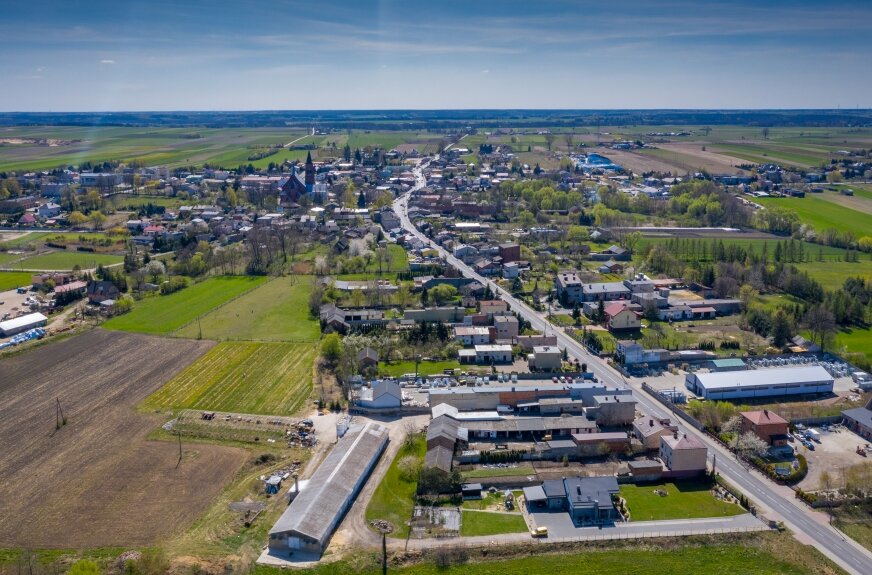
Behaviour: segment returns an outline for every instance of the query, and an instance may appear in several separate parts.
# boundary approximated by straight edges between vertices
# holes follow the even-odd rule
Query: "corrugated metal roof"
[[[357,430],[350,429],[327,456],[309,480],[309,485],[287,508],[270,530],[270,534],[291,532],[318,541],[324,548],[335,526],[334,522],[348,500],[356,495],[355,488],[371,465],[380,455],[388,440],[388,430],[379,424],[368,423]]]
[[[722,388],[737,388],[760,385],[764,386],[781,385],[795,383],[833,382],[833,377],[820,365],[774,368],[745,371],[737,371],[694,374],[699,384],[707,390]]]

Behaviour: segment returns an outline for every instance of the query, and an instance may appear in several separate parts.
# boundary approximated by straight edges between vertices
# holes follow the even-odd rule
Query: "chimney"
[[[649,420],[649,426],[652,427],[653,427],[653,419]]]
[[[678,431],[676,431],[678,430],[674,431],[674,439],[678,440]]]
[[[298,478],[298,474],[294,474],[294,492],[297,494],[299,494]]]
[[[763,411],[764,413],[764,415],[767,419],[769,416],[768,409],[764,409]]]

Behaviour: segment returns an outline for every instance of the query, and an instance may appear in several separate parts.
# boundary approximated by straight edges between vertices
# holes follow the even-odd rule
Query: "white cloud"
[[[105,65],[112,65],[116,63],[116,61],[111,59],[103,59],[98,63]]]

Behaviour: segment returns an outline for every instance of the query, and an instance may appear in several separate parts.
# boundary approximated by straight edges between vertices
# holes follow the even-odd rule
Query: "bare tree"
[[[549,132],[544,135],[544,137],[546,144],[548,150],[551,151],[555,140],[555,135]]]
[[[835,332],[836,324],[833,313],[822,304],[818,304],[807,312],[803,319],[803,323],[810,332],[812,342],[818,342],[821,348],[823,349],[830,336]]]

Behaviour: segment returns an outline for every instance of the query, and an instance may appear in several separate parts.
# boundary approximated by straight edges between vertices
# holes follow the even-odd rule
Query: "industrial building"
[[[11,336],[39,327],[44,327],[47,323],[47,317],[40,313],[31,313],[20,317],[0,322],[0,336],[6,337]]]
[[[310,479],[307,488],[301,492],[287,508],[270,531],[268,546],[271,554],[282,555],[296,552],[319,555],[324,552],[331,536],[345,514],[352,505],[356,497],[384,450],[388,442],[388,430],[382,426],[371,422],[360,426],[351,426],[324,460]]]
[[[595,396],[614,395],[628,395],[632,390],[625,388],[611,388],[599,383],[585,382],[568,384],[538,383],[527,385],[496,386],[492,385],[472,387],[438,388],[429,390],[429,404],[431,408],[444,403],[463,411],[496,410],[498,406],[504,406],[521,411],[534,412],[539,411],[539,400],[546,398],[567,398],[581,401],[586,405],[593,406]]]
[[[809,394],[833,393],[834,378],[819,364],[809,366],[787,367],[740,371],[733,371],[710,373],[691,373],[686,375],[685,382],[686,387],[700,397],[713,400]]]

